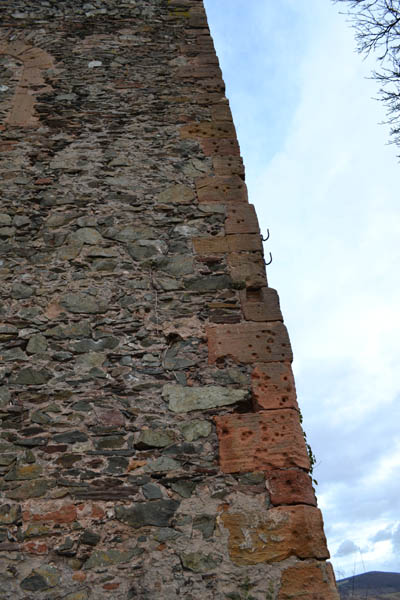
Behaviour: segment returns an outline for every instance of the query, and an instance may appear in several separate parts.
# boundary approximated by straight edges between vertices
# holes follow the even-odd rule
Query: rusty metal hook
[[[269,262],[267,262],[264,260],[265,265],[267,266],[271,264],[273,259],[272,256],[271,252],[269,252],[270,259]]]
[[[261,238],[263,242],[269,241],[268,240],[270,236],[270,232],[268,228],[267,231],[267,236],[265,239],[261,233]]]

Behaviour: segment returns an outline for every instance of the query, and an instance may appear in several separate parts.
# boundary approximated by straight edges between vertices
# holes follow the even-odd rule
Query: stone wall
[[[0,247],[1,298],[0,449],[0,599],[77,600],[99,599],[272,600],[333,600],[338,599],[319,512],[312,487],[290,363],[292,355],[276,292],[267,285],[260,233],[253,206],[248,204],[243,165],[221,74],[201,0],[2,0],[0,38]]]

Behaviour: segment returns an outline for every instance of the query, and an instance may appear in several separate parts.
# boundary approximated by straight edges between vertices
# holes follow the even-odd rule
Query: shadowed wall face
[[[257,216],[248,200],[239,148],[202,2],[198,0],[65,1],[61,3],[3,0],[0,34],[0,134],[1,359],[0,406],[0,599],[176,599],[334,600],[338,597],[328,557],[322,522],[308,473],[309,460],[301,428],[291,365],[292,355],[276,292],[267,285]]]

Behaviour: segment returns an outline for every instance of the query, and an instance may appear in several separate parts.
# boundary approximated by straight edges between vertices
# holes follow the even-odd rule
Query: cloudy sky
[[[400,515],[399,511],[400,453],[400,387],[399,383],[400,291],[400,223],[398,194],[400,171],[399,150],[388,144],[388,128],[378,124],[385,118],[384,107],[373,99],[377,94],[377,83],[367,79],[373,62],[366,62],[354,52],[354,34],[331,0],[204,0],[225,79],[246,168],[250,199],[256,206],[263,234],[269,229],[272,235],[265,249],[273,253],[273,263],[268,269],[269,286],[277,288],[295,354],[294,370],[306,432],[318,461],[314,474],[319,483],[317,490],[332,558],[338,578],[371,570],[400,571]]]

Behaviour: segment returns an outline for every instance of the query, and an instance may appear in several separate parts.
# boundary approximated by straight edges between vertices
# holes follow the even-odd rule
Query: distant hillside
[[[341,600],[400,600],[400,573],[374,572],[370,572],[341,580],[337,582],[340,594]]]

